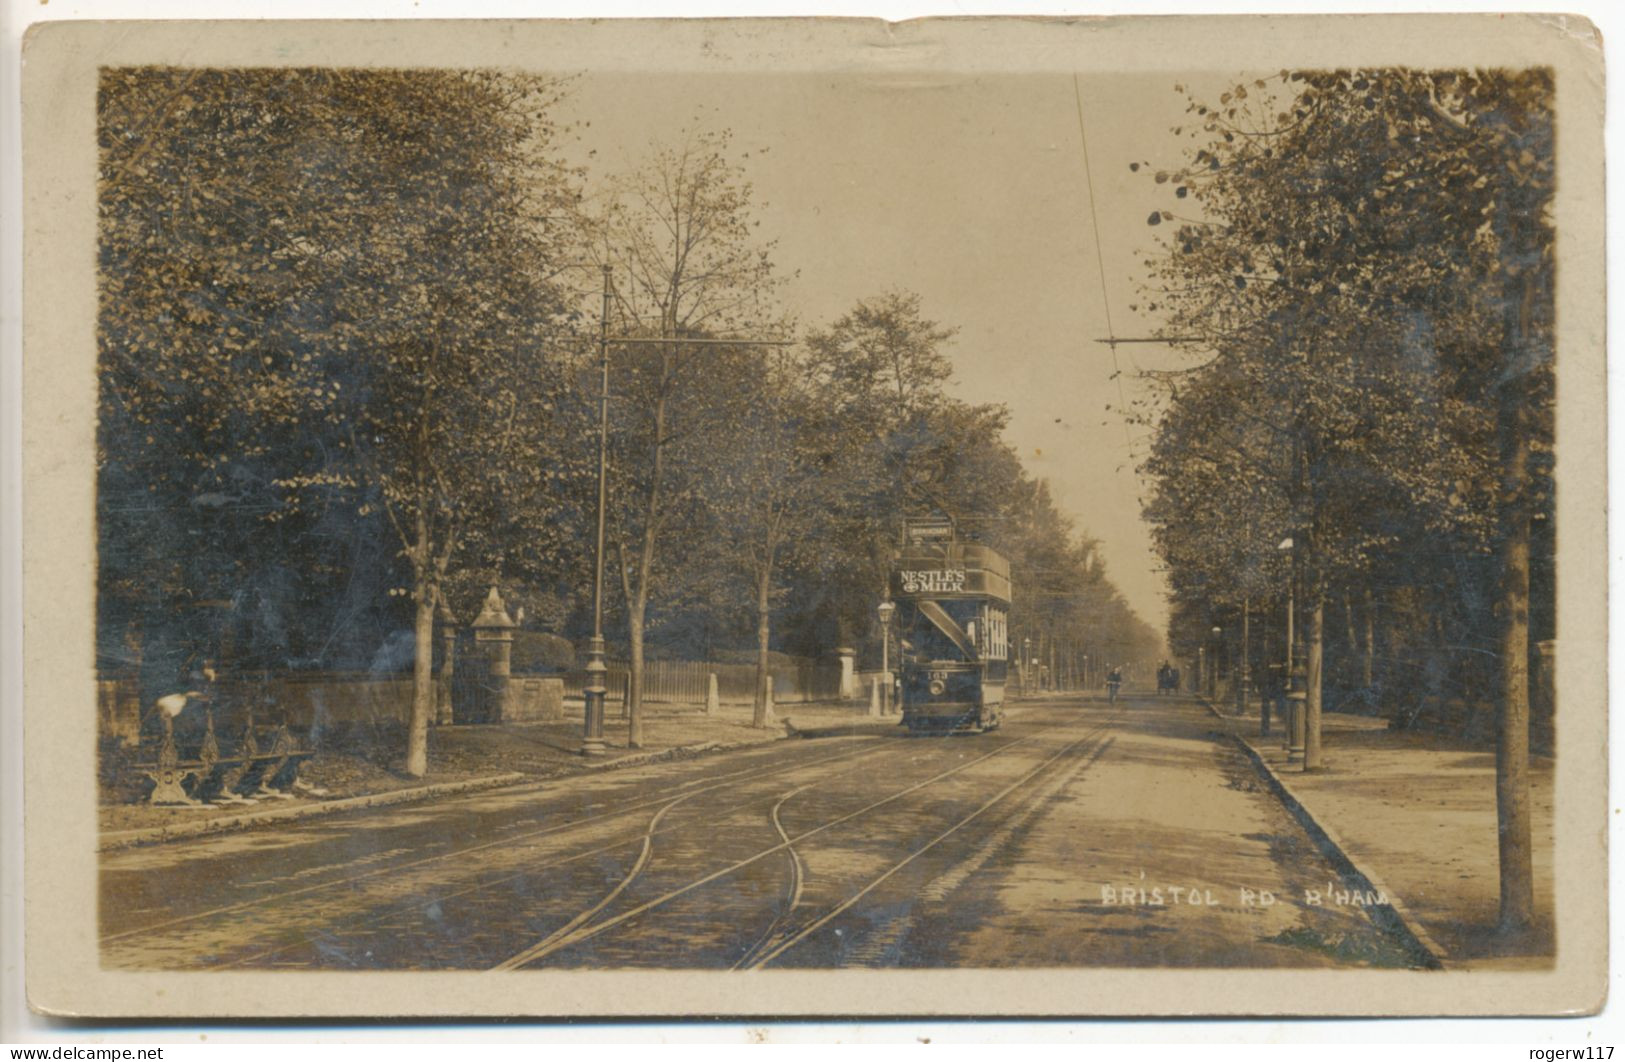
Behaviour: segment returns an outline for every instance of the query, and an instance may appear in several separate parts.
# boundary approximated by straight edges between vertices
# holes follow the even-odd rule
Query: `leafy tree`
[[[944,418],[968,412],[948,399],[943,390],[952,370],[943,348],[956,332],[922,316],[920,298],[913,293],[892,292],[864,300],[826,329],[814,330],[807,336],[808,366],[825,398],[831,441],[838,449],[834,459],[846,482],[832,512],[824,571],[835,600],[843,642],[850,640],[847,629],[866,626],[872,620],[874,604],[886,593],[888,564],[903,518],[936,512],[957,517],[968,516],[967,508],[944,495],[940,482],[950,465],[996,437],[1003,426],[1003,411],[985,407],[981,434],[971,437],[967,424],[949,425]]]
[[[595,258],[616,267],[615,327],[619,333],[673,341],[767,331],[778,284],[771,259],[772,244],[759,241],[752,216],[752,190],[740,164],[730,160],[730,134],[694,131],[675,146],[657,147],[640,169],[608,179],[600,200],[588,210],[583,223]],[[661,555],[676,531],[696,519],[693,477],[695,454],[719,443],[726,429],[706,391],[721,348],[682,342],[620,348],[612,376],[622,397],[616,417],[612,493],[614,570],[624,598],[629,644],[629,744],[642,745],[642,688],[648,606],[662,580]]]
[[[1182,168],[1154,175],[1176,200],[1148,220],[1176,226],[1151,267],[1153,308],[1166,314],[1169,336],[1192,337],[1210,358],[1164,418],[1152,467],[1162,487],[1152,510],[1166,557],[1216,577],[1225,563],[1191,540],[1242,541],[1256,557],[1265,549],[1245,524],[1249,503],[1266,497],[1269,512],[1286,511],[1299,551],[1309,609],[1310,743],[1305,762],[1317,764],[1324,605],[1331,587],[1368,585],[1379,566],[1390,585],[1403,558],[1442,538],[1470,567],[1487,550],[1497,551],[1500,581],[1498,793],[1502,828],[1502,923],[1511,931],[1528,924],[1527,699],[1530,530],[1533,514],[1547,515],[1550,494],[1538,467],[1550,433],[1551,82],[1549,72],[1380,70],[1296,72],[1236,85],[1212,105],[1192,100],[1192,136],[1199,144]],[[1217,510],[1202,519],[1187,502],[1212,472],[1239,475],[1243,490],[1211,494]],[[1216,601],[1236,588],[1209,585],[1203,592]],[[1218,464],[1206,464],[1216,447],[1230,451]],[[1189,530],[1173,524],[1197,514]]]
[[[104,75],[102,137],[104,438],[146,430],[136,441],[149,482],[197,484],[199,468],[254,478],[274,518],[354,505],[360,518],[382,512],[399,541],[415,616],[414,700],[405,769],[422,775],[434,695],[430,672],[433,614],[453,556],[501,497],[534,489],[549,468],[519,457],[544,439],[557,375],[538,354],[566,316],[544,269],[558,257],[558,231],[546,223],[571,197],[567,175],[549,160],[555,85],[544,78],[482,72],[303,70],[185,71],[142,69]]]
[[[728,568],[742,577],[744,596],[755,612],[757,665],[754,722],[759,728],[771,722],[766,694],[773,608],[784,598],[784,568],[787,562],[806,558],[824,532],[824,526],[842,486],[837,461],[840,447],[821,408],[823,395],[814,390],[805,359],[787,349],[736,362],[732,384],[742,392],[731,419],[727,447],[710,447],[701,460],[700,492],[709,515],[706,530]]]
[[[873,622],[875,601],[886,592],[886,575],[903,518],[933,514],[952,518],[962,535],[976,537],[1003,553],[1011,562],[1014,599],[1010,619],[1013,647],[1032,636],[1047,654],[1064,642],[1122,659],[1153,654],[1158,637],[1135,618],[1107,578],[1095,544],[1056,509],[1045,484],[1031,480],[1003,436],[1009,413],[1002,406],[965,404],[947,393],[952,368],[944,349],[956,332],[924,316],[918,295],[894,291],[861,301],[850,313],[808,336],[809,362],[826,397],[833,464],[841,470],[841,486],[832,500],[819,581],[824,603],[832,603],[841,625],[840,641],[848,641],[847,631]]]

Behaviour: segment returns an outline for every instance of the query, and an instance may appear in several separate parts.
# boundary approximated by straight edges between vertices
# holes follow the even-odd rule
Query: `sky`
[[[1183,354],[1155,345],[1107,346],[1100,338],[1149,335],[1157,323],[1129,309],[1142,303],[1143,256],[1157,247],[1147,216],[1172,201],[1150,175],[1159,166],[1174,166],[1191,141],[1169,131],[1186,117],[1175,82],[1218,93],[1233,74],[1132,75],[1048,74],[974,75],[579,75],[565,112],[590,123],[571,150],[599,177],[637,165],[653,142],[673,142],[688,128],[729,129],[755,191],[762,237],[779,241],[773,258],[793,276],[784,299],[808,327],[827,325],[862,299],[892,289],[917,292],[927,317],[959,330],[947,350],[957,372],[953,390],[966,401],[1002,403],[1011,411],[1007,438],[1081,531],[1099,540],[1109,575],[1141,617],[1161,633],[1166,625],[1165,585],[1140,512],[1150,484],[1137,473],[1148,443],[1145,427],[1129,425],[1119,410],[1147,385],[1134,378],[1138,369],[1182,364]],[[1090,211],[1090,177],[1097,197],[1098,235]],[[1080,110],[1090,158],[1085,172]]]

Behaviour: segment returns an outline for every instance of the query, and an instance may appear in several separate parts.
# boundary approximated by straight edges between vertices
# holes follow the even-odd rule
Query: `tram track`
[[[748,963],[742,962],[736,969],[756,970],[768,965],[852,908],[885,883],[1023,787],[1035,783],[1047,769],[1080,746],[1099,737],[1108,728],[1103,725],[1066,746],[999,791],[972,811],[894,864],[845,899],[770,947],[756,946],[754,956]],[[1062,770],[1060,780],[1046,793],[1040,793],[1019,816],[1024,820],[1042,806],[1048,796],[1068,784],[1110,746],[1112,740],[1107,737],[1069,767]]]
[[[480,956],[493,953],[493,940],[471,930],[491,918],[534,923],[513,901],[538,896],[561,898],[579,894],[597,865],[634,845],[637,851],[618,880],[588,908],[575,912],[532,947],[546,955],[599,933],[603,915],[656,863],[664,874],[667,861],[655,859],[660,838],[692,831],[694,823],[683,807],[698,797],[822,768],[826,773],[785,790],[718,805],[734,816],[760,802],[767,803],[765,821],[784,856],[789,899],[743,958],[752,959],[787,928],[808,882],[808,868],[794,847],[807,838],[786,821],[789,802],[806,791],[823,788],[878,758],[912,746],[922,752],[955,749],[966,755],[980,743],[946,735],[936,740],[872,741],[831,754],[765,764],[645,790],[621,804],[604,803],[566,821],[414,859],[372,865],[360,873],[342,875],[108,935],[103,959],[112,965],[169,966],[168,954],[183,968],[321,968],[336,964],[372,966],[412,952],[411,938],[433,947],[462,942],[441,958],[454,968],[483,967]],[[929,777],[920,785],[931,785],[998,754],[1052,734],[1058,727],[1040,716],[1040,728]],[[558,855],[522,868],[498,869],[485,854],[497,848],[515,849],[494,862],[506,862],[539,840]],[[444,869],[473,855],[475,868],[498,871],[460,886]],[[297,908],[271,906],[292,899],[311,910],[327,910],[324,920],[302,930]],[[584,848],[570,833],[597,830]],[[908,762],[929,768],[932,757],[907,756]],[[651,812],[635,823],[616,821]],[[435,886],[435,875],[455,888]]]
[[[795,847],[836,827],[888,805],[1061,728],[1065,724],[1057,724],[1009,741],[979,756],[896,791],[888,795],[793,836],[781,832],[779,842],[622,912],[597,922],[589,922],[566,934],[552,934],[494,966],[493,970],[515,970],[524,968],[562,950],[581,944],[708,885],[721,880],[780,852],[794,853]],[[820,779],[784,795],[775,806],[775,814],[790,797],[829,780]],[[1076,741],[1068,743],[1066,750],[1104,729],[1104,725]]]
[[[387,874],[394,874],[468,856],[496,848],[511,847],[572,829],[577,829],[655,807],[673,798],[674,790],[687,790],[677,796],[695,795],[737,782],[748,781],[880,752],[886,747],[884,743],[790,764],[776,764],[763,768],[752,767],[720,777],[689,779],[652,796],[640,798],[625,806],[609,808],[528,832],[404,861],[370,867],[359,873],[338,876],[292,889],[269,891],[263,895],[100,936],[100,945],[114,944],[296,898],[315,895],[323,891],[353,886]]]
[[[794,912],[800,902],[805,876],[805,867],[780,817],[783,805],[808,787],[798,787],[783,795],[775,804],[770,814],[771,823],[785,845],[784,850],[790,862],[791,872],[789,892],[779,913],[730,969],[736,970],[748,967],[757,953],[769,943],[783,924]]]
[[[578,927],[609,905],[634,882],[647,866],[652,855],[655,839],[678,828],[661,828],[661,824],[669,813],[691,798],[738,784],[748,783],[773,774],[783,774],[845,760],[846,768],[829,777],[840,777],[869,757],[886,751],[885,747],[859,750],[851,754],[789,765],[775,772],[761,772],[750,777],[735,777],[688,791],[660,806],[640,834],[616,839],[548,861],[494,877],[483,878],[455,890],[438,890],[402,903],[388,905],[367,917],[350,923],[351,930],[369,927],[405,911],[438,908],[446,903],[527,877],[612,853],[636,843],[642,846],[631,867],[598,903],[577,915],[546,939],[552,939]],[[301,946],[303,941],[295,942],[253,953],[212,967],[216,969],[237,968],[260,962]]]

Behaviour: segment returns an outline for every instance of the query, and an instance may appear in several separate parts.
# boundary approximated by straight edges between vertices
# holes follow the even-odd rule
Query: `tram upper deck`
[[[891,574],[891,594],[903,600],[919,598],[928,599],[978,598],[1009,604],[1011,597],[1009,566],[1005,557],[984,545],[947,539],[939,541],[911,541],[898,550],[893,563]]]

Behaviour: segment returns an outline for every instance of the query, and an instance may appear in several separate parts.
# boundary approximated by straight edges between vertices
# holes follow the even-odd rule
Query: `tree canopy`
[[[1495,705],[1504,925],[1517,930],[1531,918],[1527,779],[1531,644],[1553,635],[1552,526],[1553,88],[1551,71],[1299,70],[1235,85],[1214,101],[1190,100],[1188,126],[1174,130],[1195,142],[1180,166],[1147,170],[1161,190],[1148,222],[1166,235],[1146,269],[1148,305],[1199,362],[1163,376],[1165,409],[1141,414],[1157,428],[1148,470],[1158,485],[1146,511],[1176,592],[1174,641],[1186,653],[1206,642],[1209,620],[1250,604],[1273,612],[1293,585],[1307,618],[1307,767],[1319,767],[1319,715],[1326,692],[1345,698],[1354,686],[1405,722],[1450,703]],[[1342,603],[1351,652],[1327,671],[1326,607]],[[1356,609],[1364,618],[1363,666],[1356,665]],[[1290,573],[1271,553],[1288,542]],[[1374,644],[1379,626],[1388,644],[1380,657]]]
[[[774,650],[830,659],[837,645],[880,657],[875,612],[903,518],[937,513],[1010,556],[1017,600],[1011,627],[1046,652],[1150,657],[1158,641],[1112,587],[1094,541],[1062,514],[1005,440],[1008,411],[953,395],[954,326],[934,320],[919,296],[899,287],[856,300],[849,312],[796,333],[774,242],[759,231],[749,157],[721,130],[691,129],[626,172],[593,179],[560,163],[557,81],[492,71],[107,69],[101,81],[99,517],[102,663],[137,668],[154,691],[209,657],[232,669],[334,668],[413,672],[414,706],[403,766],[424,771],[437,614],[467,622],[492,583],[525,609],[525,628],[578,641],[589,632],[598,438],[598,295],[582,298],[579,266],[610,265],[609,588],[611,651],[640,667],[644,654],[700,656],[751,649],[763,673]],[[718,344],[739,337],[794,342],[788,346]]]

